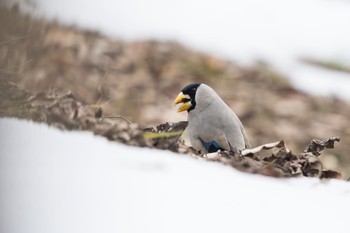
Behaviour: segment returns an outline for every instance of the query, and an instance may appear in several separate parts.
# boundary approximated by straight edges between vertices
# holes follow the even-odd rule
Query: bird
[[[234,112],[211,87],[203,83],[191,83],[183,88],[174,101],[174,105],[183,104],[178,108],[177,112],[188,111],[188,125],[187,130],[192,147],[197,151],[201,153],[209,153],[216,152],[219,150],[233,151],[235,152],[250,148],[250,146],[244,127],[240,120]]]

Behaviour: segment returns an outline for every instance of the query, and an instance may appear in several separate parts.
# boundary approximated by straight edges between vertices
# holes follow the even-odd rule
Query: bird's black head
[[[179,108],[179,112],[187,110],[189,112],[195,108],[196,104],[195,96],[198,88],[201,84],[202,83],[192,83],[194,84],[190,84],[183,88],[178,96],[175,101],[175,104],[182,103],[184,104]]]
[[[201,84],[202,83],[192,83],[194,84],[190,84],[185,87],[181,90],[183,94],[188,94],[191,98],[193,100],[195,99],[195,95],[198,88]]]

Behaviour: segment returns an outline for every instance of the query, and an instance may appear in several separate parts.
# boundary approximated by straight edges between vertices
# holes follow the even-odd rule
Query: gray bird
[[[198,150],[202,153],[215,152],[219,150],[225,150],[229,151],[242,150],[250,147],[243,125],[237,116],[212,88],[205,84],[201,83],[193,83],[195,84],[190,84],[183,88],[175,100],[174,106],[175,105],[182,103],[177,112],[188,111],[188,129],[189,138],[194,149]]]

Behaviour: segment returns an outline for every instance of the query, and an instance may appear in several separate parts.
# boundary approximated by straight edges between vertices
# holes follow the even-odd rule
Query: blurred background
[[[21,1],[7,0],[1,5],[0,20],[0,77],[16,84],[32,93],[47,91],[52,88],[72,92],[85,104],[102,106],[105,114],[120,115],[144,127],[152,126],[168,121],[186,120],[186,114],[178,114],[172,104],[174,99],[182,87],[191,82],[204,82],[212,86],[239,116],[246,127],[252,146],[283,139],[293,151],[301,152],[313,138],[324,139],[334,136],[340,136],[342,140],[335,150],[329,150],[327,155],[321,157],[329,169],[341,170],[343,174],[350,176],[350,132],[349,128],[350,110],[350,28],[350,0],[237,0],[233,1],[163,0],[89,0],[25,0]]]

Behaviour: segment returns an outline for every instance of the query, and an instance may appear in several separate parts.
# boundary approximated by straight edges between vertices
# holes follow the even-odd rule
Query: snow
[[[311,68],[299,62],[300,57],[310,57],[335,60],[350,65],[350,36],[348,24],[350,20],[350,2],[343,0],[212,0],[205,1],[193,0],[150,0],[146,1],[138,0],[63,0],[59,1],[49,0],[34,0],[35,6],[27,10],[51,19],[56,18],[64,24],[74,24],[80,27],[101,31],[107,35],[128,40],[152,39],[167,40],[177,40],[192,48],[212,53],[216,55],[243,63],[249,63],[257,59],[263,59],[288,75],[294,85],[301,90],[318,95],[333,95],[349,100],[350,75],[339,72],[327,72],[322,69]],[[24,2],[27,0],[16,0]]]
[[[317,179],[306,178],[278,179],[243,173],[217,163],[203,161],[188,156],[153,149],[132,147],[112,142],[88,132],[70,132],[48,127],[47,125],[21,120],[2,118],[0,122],[0,207],[0,232],[12,233],[29,232],[43,233],[52,232],[192,232],[259,232],[263,231],[276,232],[348,232],[348,217],[347,213],[350,208],[350,184],[344,181],[333,180],[323,183]]]

